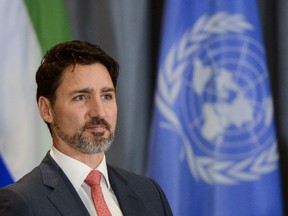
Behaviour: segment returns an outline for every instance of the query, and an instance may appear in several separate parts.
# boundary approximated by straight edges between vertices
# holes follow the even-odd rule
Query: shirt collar
[[[58,150],[53,146],[51,147],[50,153],[51,157],[55,160],[60,167],[68,178],[76,190],[77,192],[89,173],[92,169],[90,167],[83,163],[75,159],[64,154]],[[103,158],[103,159],[100,163],[96,169],[100,171],[102,174],[102,181],[104,177],[104,180],[109,191],[111,188],[110,182],[109,180],[105,154]]]

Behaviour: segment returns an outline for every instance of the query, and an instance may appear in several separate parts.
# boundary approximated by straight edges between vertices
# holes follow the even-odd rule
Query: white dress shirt
[[[50,152],[51,157],[53,158],[63,171],[70,181],[79,195],[83,202],[90,215],[97,215],[97,213],[92,199],[90,186],[87,185],[84,181],[89,173],[92,169],[90,167],[83,163],[62,153],[53,146]],[[113,216],[121,216],[123,215],[120,209],[119,204],[110,184],[107,170],[106,159],[105,154],[104,158],[96,169],[100,171],[102,174],[101,182],[100,183],[102,190],[104,198],[110,211]]]

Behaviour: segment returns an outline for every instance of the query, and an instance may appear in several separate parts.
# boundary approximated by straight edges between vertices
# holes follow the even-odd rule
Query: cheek
[[[116,127],[117,121],[117,115],[115,115],[113,119],[113,127],[112,125],[114,132]]]
[[[80,112],[72,112],[72,111],[68,109],[69,110],[62,110],[57,112],[57,115],[54,115],[54,123],[58,125],[63,131],[72,132],[78,131],[82,124],[86,123],[82,120]]]
[[[115,109],[111,109],[109,113],[109,123],[111,124],[113,132],[114,131],[115,131],[117,120],[117,108],[113,108]]]

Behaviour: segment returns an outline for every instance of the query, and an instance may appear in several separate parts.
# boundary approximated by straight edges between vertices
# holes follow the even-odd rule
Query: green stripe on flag
[[[72,39],[72,35],[69,23],[68,14],[63,0],[24,0],[28,11],[36,33],[43,52],[44,53],[53,46],[58,43],[70,40]]]

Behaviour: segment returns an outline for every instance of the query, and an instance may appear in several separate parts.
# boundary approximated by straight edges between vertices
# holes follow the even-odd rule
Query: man
[[[15,183],[0,190],[0,216],[13,215],[22,216],[36,215],[47,216],[65,215],[69,216],[78,215],[131,215],[135,216],[146,215],[153,216],[172,215],[168,202],[162,190],[156,182],[148,178],[140,176],[106,164],[105,153],[109,148],[113,140],[117,117],[116,92],[118,72],[118,64],[99,47],[86,42],[73,41],[55,45],[44,57],[36,74],[38,108],[41,116],[48,126],[53,140],[53,145],[39,166]],[[98,177],[100,182],[93,183]]]

